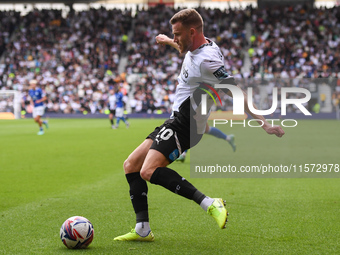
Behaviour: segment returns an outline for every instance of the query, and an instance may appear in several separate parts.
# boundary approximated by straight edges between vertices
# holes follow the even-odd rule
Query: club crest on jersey
[[[223,79],[228,78],[229,76],[229,75],[224,66],[222,66],[213,73],[216,78],[220,80]]]

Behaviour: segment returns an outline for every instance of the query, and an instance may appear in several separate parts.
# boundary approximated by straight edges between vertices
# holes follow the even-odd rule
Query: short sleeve
[[[206,81],[211,84],[224,84],[237,85],[235,80],[234,77],[229,74],[226,70],[224,65],[223,65],[221,61],[215,61],[207,60],[202,62],[201,69],[202,77],[205,77],[203,78],[208,80]],[[226,89],[222,89],[223,92],[227,93],[229,91]]]

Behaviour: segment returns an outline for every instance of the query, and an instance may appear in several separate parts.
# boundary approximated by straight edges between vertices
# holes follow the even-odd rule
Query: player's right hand
[[[167,45],[173,40],[171,39],[167,36],[163,34],[160,34],[155,37],[157,44],[163,45]]]
[[[282,128],[281,126],[275,125],[276,126],[272,126],[264,127],[265,131],[269,134],[273,134],[277,136],[278,137],[282,137],[285,133]]]

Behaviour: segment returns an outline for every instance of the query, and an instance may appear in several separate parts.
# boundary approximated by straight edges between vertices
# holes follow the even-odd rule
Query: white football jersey
[[[111,110],[115,110],[116,108],[116,98],[115,93],[114,95],[110,95],[109,98],[109,109]]]
[[[181,72],[178,78],[178,84],[176,90],[176,95],[172,111],[179,111],[180,106],[187,98],[192,96],[195,90],[199,87],[204,87],[203,83],[213,87],[221,82],[221,80],[234,78],[226,72],[224,65],[224,58],[218,46],[208,38],[206,38],[209,43],[202,45],[194,51],[186,53],[182,66]],[[210,114],[210,109],[213,103],[213,100],[208,100],[207,111],[206,115],[201,115],[200,105],[196,105],[192,101],[192,106],[196,113],[194,117],[197,123],[198,133],[203,134],[205,130],[205,126]],[[223,91],[217,90],[219,94]]]

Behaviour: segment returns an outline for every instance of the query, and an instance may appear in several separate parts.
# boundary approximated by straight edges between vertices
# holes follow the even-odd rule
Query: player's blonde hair
[[[194,28],[199,32],[203,33],[203,27],[204,23],[202,18],[200,14],[194,9],[185,9],[176,13],[170,20],[170,24],[174,25],[174,24],[178,22],[182,23],[183,26],[190,28]]]

